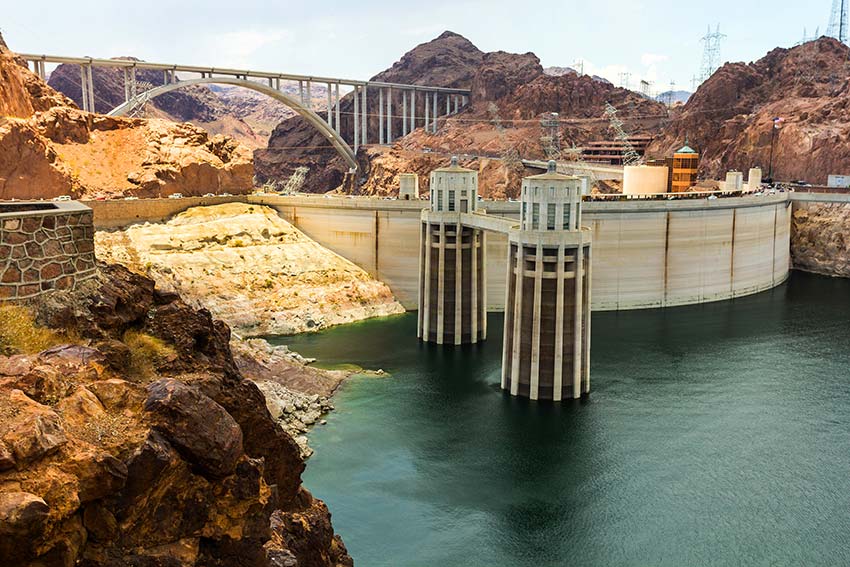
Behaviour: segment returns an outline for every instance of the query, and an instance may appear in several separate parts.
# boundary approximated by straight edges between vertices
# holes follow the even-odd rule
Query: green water
[[[787,285],[757,296],[705,306],[593,315],[592,394],[588,401],[554,404],[512,399],[498,389],[502,316],[490,317],[490,338],[484,345],[458,348],[418,344],[415,314],[351,325],[318,334],[285,338],[293,349],[329,364],[352,363],[393,373],[389,378],[354,378],[335,399],[337,410],[310,437],[316,452],[303,476],[307,487],[329,504],[335,525],[359,566],[576,566],[850,565],[850,281],[795,274]]]

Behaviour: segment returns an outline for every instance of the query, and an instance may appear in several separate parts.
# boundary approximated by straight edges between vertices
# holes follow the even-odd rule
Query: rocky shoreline
[[[298,444],[302,458],[307,459],[314,453],[309,446],[306,434],[313,425],[326,423],[323,416],[334,409],[331,398],[344,380],[350,376],[352,372],[322,370],[308,366],[315,361],[290,351],[285,345],[275,346],[262,339],[247,339],[233,338],[231,345],[237,365],[244,376],[253,381],[264,395],[267,408],[272,417]]]

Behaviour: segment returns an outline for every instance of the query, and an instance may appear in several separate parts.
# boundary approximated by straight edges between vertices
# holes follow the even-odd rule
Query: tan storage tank
[[[667,193],[668,181],[668,168],[664,166],[641,165],[639,166],[624,166],[624,172],[623,193],[629,195],[641,195],[663,193]]]

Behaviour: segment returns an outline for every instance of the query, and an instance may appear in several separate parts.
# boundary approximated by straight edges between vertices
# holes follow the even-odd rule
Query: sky
[[[408,50],[449,30],[462,34],[483,51],[534,52],[545,66],[575,66],[582,60],[584,73],[601,75],[619,85],[621,72],[631,73],[630,86],[636,89],[640,78],[653,82],[655,92],[667,91],[674,80],[676,89],[691,90],[692,77],[700,73],[703,51],[702,39],[709,24],[727,35],[721,45],[721,61],[754,61],[776,46],[789,47],[803,39],[804,26],[811,37],[818,26],[825,33],[833,0],[774,0],[770,2],[747,0],[713,0],[709,2],[678,2],[654,0],[539,0],[533,3],[499,0],[428,0],[294,1],[260,2],[252,0],[160,1],[42,1],[36,7],[28,2],[10,2],[4,7],[0,29],[12,51],[106,58],[128,54],[152,62],[190,64],[365,79],[389,67]]]

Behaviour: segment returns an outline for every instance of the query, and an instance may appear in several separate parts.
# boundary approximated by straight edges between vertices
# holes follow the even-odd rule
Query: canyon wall
[[[832,202],[822,196],[823,201],[795,201],[791,221],[791,258],[795,269],[833,276],[850,277],[850,221],[850,198],[835,196],[831,197]]]

